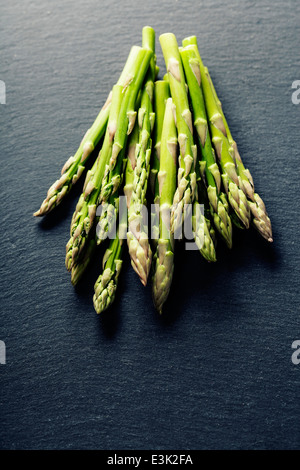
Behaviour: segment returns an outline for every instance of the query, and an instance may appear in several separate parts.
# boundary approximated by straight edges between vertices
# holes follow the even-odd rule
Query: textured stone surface
[[[300,437],[299,403],[300,367],[291,362],[291,343],[299,337],[299,189],[300,107],[291,104],[292,82],[300,79],[296,40],[299,36],[299,3],[292,1],[157,1],[67,1],[25,0],[21,3],[12,0],[1,5],[1,52],[0,79],[6,82],[6,105],[0,105],[1,193],[0,339],[6,343],[6,365],[0,365],[0,448],[9,449],[299,449]],[[274,244],[270,246],[252,231],[247,233],[236,232],[231,254],[220,243],[217,264],[209,265],[202,260],[199,253],[177,249],[174,283],[165,318],[160,318],[153,310],[150,287],[143,288],[127,259],[114,306],[104,317],[97,316],[92,305],[93,284],[99,271],[96,259],[87,280],[74,290],[64,266],[65,246],[68,239],[70,221],[80,190],[80,185],[56,213],[41,222],[32,217],[68,156],[73,153],[119,75],[131,45],[141,41],[141,29],[147,23],[157,31],[157,56],[163,76],[164,66],[158,35],[168,31],[174,32],[179,40],[196,33],[204,61],[210,70],[241,153],[267,206],[273,224]]]

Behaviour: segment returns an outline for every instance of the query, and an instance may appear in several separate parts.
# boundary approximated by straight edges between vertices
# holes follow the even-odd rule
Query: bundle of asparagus
[[[132,266],[145,286],[151,271],[153,302],[160,314],[171,290],[177,240],[183,240],[190,232],[203,258],[209,262],[216,262],[218,236],[230,250],[233,244],[233,226],[248,229],[251,225],[269,242],[273,241],[271,223],[262,199],[255,191],[251,173],[244,165],[232,135],[211,77],[201,58],[195,36],[185,37],[180,48],[173,33],[163,34],[159,37],[167,71],[162,80],[158,78],[159,69],[156,63],[154,28],[147,26],[142,30],[142,46],[133,46],[120,76],[94,122],[83,138],[75,155],[69,158],[62,169],[60,178],[52,185],[35,216],[44,216],[57,207],[85,171],[85,167],[97,145],[101,143],[101,149],[91,168],[86,174],[84,185],[71,221],[70,238],[66,246],[66,267],[71,273],[71,281],[74,286],[78,283],[92,259],[98,257],[97,246],[101,242],[109,244],[102,260],[102,272],[96,281],[93,302],[97,314],[106,310],[114,301],[124,256],[124,247],[126,239]],[[148,227],[148,211],[151,205],[151,228]]]

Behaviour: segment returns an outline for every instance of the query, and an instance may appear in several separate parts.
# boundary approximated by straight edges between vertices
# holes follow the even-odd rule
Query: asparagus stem
[[[125,171],[125,178],[124,193],[126,198],[128,211],[128,218],[129,216],[129,210],[132,203],[132,198],[134,183],[134,170],[136,163],[136,154],[138,150],[139,136],[139,126],[137,121],[131,134],[129,138],[128,152],[128,156],[127,163]],[[140,250],[136,249],[135,252],[135,265],[133,262],[133,255],[130,257],[132,266],[136,272],[142,272],[146,273],[148,271],[147,262],[147,258],[145,254],[144,250]],[[132,250],[134,246],[132,241],[131,248]],[[138,245],[136,241],[136,248]],[[144,278],[146,275],[144,273]],[[127,241],[128,244],[128,238]]]
[[[154,204],[151,205],[151,219],[152,239],[155,246],[156,246],[159,236],[159,185],[157,177],[160,164],[160,157],[161,137],[164,118],[166,103],[167,99],[170,98],[170,94],[169,83],[164,80],[159,80],[154,83],[154,99],[155,119],[153,135],[153,149],[152,156],[153,154],[150,176],[150,181],[151,189],[154,199]]]
[[[238,150],[237,142],[233,138],[223,111],[221,102],[218,97],[213,83],[207,68],[206,71],[214,97],[219,109],[220,114],[221,114],[229,143],[233,149],[237,172],[240,181],[240,185],[246,194],[252,215],[252,222],[254,226],[258,231],[267,241],[271,242],[273,241],[272,234],[272,230],[270,218],[268,216],[265,205],[260,196],[255,191],[252,175],[249,170],[245,168]]]
[[[159,170],[160,149],[161,135],[164,116],[166,100],[170,97],[170,93],[169,86],[168,82],[161,80],[157,80],[154,84],[154,98],[155,120],[153,134],[153,145],[152,160],[150,176],[150,184],[153,195],[156,191],[155,187],[158,184],[157,179],[157,174]]]
[[[131,81],[126,88],[120,111],[118,118],[116,132],[114,138],[111,157],[109,163],[107,166],[105,175],[103,179],[100,195],[99,202],[107,201],[111,194],[115,192],[120,185],[122,180],[122,171],[123,157],[125,150],[128,136],[132,131],[134,126],[137,113],[136,108],[137,98],[144,80],[152,55],[151,50],[144,48],[140,48],[139,54],[134,65],[135,71]]]
[[[101,139],[105,132],[111,105],[112,92],[110,92],[104,105],[91,127],[84,136],[76,153],[67,160],[61,171],[61,176],[49,189],[46,197],[38,211],[34,213],[34,216],[42,216],[53,210],[56,206],[60,204],[64,197],[66,196],[85,170],[85,166],[94,149]],[[126,63],[117,83],[118,85],[125,86],[131,73],[132,68],[137,58],[139,50],[138,46],[133,46],[130,51]]]
[[[127,211],[121,210],[122,216],[119,225],[117,233],[115,238],[110,240],[109,246],[104,255],[103,260],[103,271],[95,283],[94,290],[93,302],[95,310],[98,314],[108,309],[114,301],[118,285],[118,280],[121,270],[123,262],[123,252],[124,240],[127,229]]]
[[[132,64],[132,70],[128,74],[125,86],[115,85],[113,89],[111,109],[103,145],[98,157],[91,171],[87,173],[86,181],[84,186],[83,193],[80,198],[73,216],[71,225],[70,238],[66,248],[66,266],[69,271],[83,249],[89,232],[95,220],[96,210],[98,204],[104,200],[106,202],[110,195],[116,191],[120,185],[122,180],[122,171],[120,167],[122,166],[127,132],[131,132],[132,117],[137,113],[134,110],[135,102],[144,76],[148,67],[151,53],[145,49],[135,46],[137,49],[136,61]],[[111,167],[111,162],[117,158],[118,157],[117,174],[113,175],[110,180],[111,187],[107,194],[107,198],[101,200],[101,193],[106,175],[112,172],[107,170]]]
[[[212,262],[216,262],[216,249],[215,251],[216,239],[215,232],[210,220],[209,213],[209,209],[206,201],[199,196],[199,203],[198,200],[194,200],[193,206],[192,225],[194,237],[195,242],[201,254],[207,261]],[[205,209],[202,214],[201,206]],[[200,188],[199,189],[199,193],[201,193]]]
[[[197,185],[197,189],[195,201],[193,203],[191,218],[192,222],[192,228],[195,242],[201,254],[208,262],[216,262],[216,253],[215,249],[216,243],[216,238],[214,229],[211,222],[211,212],[210,205],[206,188],[204,184],[204,177],[201,178],[200,169],[200,165],[196,164]]]
[[[193,113],[194,124],[198,138],[198,142],[201,152],[202,158],[200,162],[201,177],[206,187],[210,207],[210,211],[217,229],[225,241],[228,247],[232,248],[232,226],[230,217],[228,213],[228,205],[226,195],[221,190],[221,177],[219,168],[216,161],[214,150],[213,151],[208,125],[204,99],[201,87],[201,76],[199,62],[196,56],[195,51],[189,48],[180,48],[180,52],[187,82]]]
[[[119,191],[110,197],[107,203],[104,203],[100,206],[102,210],[98,220],[97,229],[97,244],[100,245],[107,237],[111,235],[112,230],[116,227],[117,216],[119,211]]]
[[[242,230],[246,229],[245,228],[245,226],[237,216],[235,212],[231,209],[230,212],[230,217],[233,225],[239,229]]]
[[[192,203],[194,201],[197,188],[196,182],[195,163],[197,152],[193,139],[193,129],[192,118],[188,100],[184,74],[176,38],[172,33],[167,33],[160,36],[160,42],[164,57],[168,74],[168,79],[170,86],[171,95],[176,108],[176,124],[178,131],[178,139],[180,151],[179,160],[179,165],[177,179],[177,188],[174,197],[171,221],[171,229],[173,232],[182,231],[182,222],[184,218],[184,205]]]
[[[214,145],[222,172],[222,178],[225,190],[227,194],[229,202],[239,218],[244,224],[247,229],[249,227],[251,216],[250,209],[247,198],[241,185],[238,176],[235,163],[234,152],[228,141],[222,117],[219,111],[219,107],[215,100],[207,74],[207,70],[204,66],[197,46],[197,40],[195,36],[184,39],[182,43],[184,47],[191,48],[195,53],[199,61],[201,76],[201,84],[206,106],[207,113],[209,120],[209,125],[212,137],[212,141]]]
[[[129,138],[127,154],[128,157],[125,172],[125,178],[124,193],[127,200],[127,207],[129,208],[131,197],[133,191],[134,169],[135,164],[136,160],[136,151],[139,139],[139,127],[137,121]]]
[[[141,94],[141,101],[138,113],[138,142],[135,147],[134,158],[130,162],[133,172],[132,190],[128,212],[128,225],[127,242],[132,265],[134,269],[139,276],[142,283],[146,285],[151,265],[152,255],[148,233],[148,224],[145,220],[146,196],[150,169],[150,161],[152,145],[151,137],[155,118],[153,110],[153,93],[155,74],[155,57],[154,53],[155,41],[155,37],[154,30],[148,26],[143,29],[143,41],[142,46],[148,49],[152,54],[148,71],[143,86]]]
[[[149,74],[152,79],[153,77],[152,82],[154,81],[157,75],[159,70],[156,65],[155,43],[155,32],[153,28],[149,26],[145,26],[142,30],[142,47],[149,50],[152,54],[149,66],[150,66]]]
[[[72,219],[70,231],[70,238],[66,248],[66,266],[69,271],[75,263],[83,249],[90,231],[93,226],[96,214],[97,205],[100,189],[101,182],[104,175],[106,165],[109,160],[111,154],[112,148],[113,137],[116,131],[116,124],[123,97],[123,87],[116,84],[113,88],[111,109],[104,140],[103,145],[97,158],[91,170],[87,172],[86,178],[82,194],[79,199]]]
[[[177,151],[178,145],[177,132],[174,119],[173,103],[172,98],[168,98],[166,104],[161,137],[160,156],[160,163],[158,175],[159,191],[159,237],[153,262],[154,267],[153,282],[152,286],[153,290],[153,298],[154,304],[159,313],[162,313],[163,306],[169,294],[173,277],[174,265],[174,235],[171,231],[170,222],[173,200],[176,189],[176,173]]]
[[[82,277],[94,254],[96,247],[96,238],[92,237],[87,245],[86,249],[85,249],[83,254],[80,258],[72,268],[71,273],[71,281],[74,286],[77,284]]]
[[[149,174],[149,170],[143,167],[140,176],[136,170],[139,163],[140,151],[140,143],[137,144],[136,160],[136,164],[134,168],[132,168],[131,179],[126,179],[126,189],[128,189],[131,184],[131,193],[129,201],[128,214],[128,225],[127,242],[132,266],[139,276],[142,283],[146,286],[151,265],[152,253],[149,241],[147,224],[145,220],[144,208],[146,207],[146,182]],[[145,165],[149,168],[150,156],[150,149],[147,149],[144,156]],[[131,162],[127,164],[131,167]]]

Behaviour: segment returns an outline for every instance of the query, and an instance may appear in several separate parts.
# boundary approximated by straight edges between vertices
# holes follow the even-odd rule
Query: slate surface
[[[300,4],[292,1],[157,1],[62,1],[12,0],[0,6],[1,79],[6,83],[6,105],[0,105],[1,196],[0,339],[6,343],[6,364],[0,364],[0,448],[8,449],[297,449],[300,441],[299,399],[300,367],[291,362],[292,342],[299,339],[299,190],[300,106],[292,105],[292,81],[300,79],[298,50]],[[235,233],[233,250],[230,254],[220,244],[217,265],[207,265],[197,252],[178,250],[174,283],[165,318],[159,318],[152,307],[151,288],[142,288],[127,259],[115,305],[105,317],[96,316],[92,303],[93,284],[98,272],[96,265],[91,268],[89,279],[74,290],[63,262],[70,221],[80,187],[55,214],[40,222],[32,217],[67,157],[72,154],[118,76],[132,43],[140,44],[142,27],[148,23],[157,31],[157,57],[162,70],[164,66],[158,35],[172,30],[179,41],[190,34],[197,34],[203,58],[210,70],[241,153],[255,180],[257,190],[264,199],[273,222],[274,243],[271,247],[252,231]]]

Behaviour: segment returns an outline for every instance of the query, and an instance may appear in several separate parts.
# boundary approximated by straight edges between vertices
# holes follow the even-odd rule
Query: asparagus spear
[[[196,181],[195,164],[197,153],[193,138],[193,129],[192,118],[188,100],[184,74],[176,38],[172,33],[165,33],[160,36],[160,42],[166,65],[170,87],[171,95],[176,108],[176,124],[178,131],[178,139],[180,151],[178,172],[177,179],[177,188],[174,197],[171,220],[171,229],[173,233],[182,230],[182,225],[184,209],[184,205],[193,203],[197,189]]]
[[[34,216],[42,216],[53,210],[63,199],[70,191],[73,185],[78,181],[84,170],[87,162],[92,152],[104,134],[107,123],[111,105],[112,91],[108,95],[107,100],[91,127],[84,136],[74,156],[71,156],[64,165],[61,171],[61,176],[49,189],[46,197],[39,210],[34,213]],[[136,60],[140,49],[134,45],[131,49],[123,70],[118,80],[117,84],[125,87],[131,76],[132,67]]]
[[[105,174],[102,183],[99,202],[106,202],[113,193],[117,190],[121,183],[122,179],[122,174],[123,156],[126,148],[128,135],[133,131],[137,113],[136,109],[137,99],[150,63],[153,53],[150,49],[145,48],[141,48],[140,53],[139,60],[136,60],[136,74],[134,75],[125,92],[118,119],[116,133],[115,132],[111,156],[109,163],[106,167]]]
[[[113,88],[111,110],[103,144],[97,159],[94,164],[91,170],[87,172],[86,178],[82,194],[79,199],[72,219],[70,231],[70,238],[66,247],[66,266],[69,271],[75,263],[83,250],[89,233],[93,225],[96,214],[97,203],[100,189],[100,185],[104,174],[106,163],[110,159],[113,137],[116,130],[117,120],[123,96],[123,87],[116,84]]]
[[[174,121],[173,104],[172,98],[168,98],[166,105],[161,138],[160,157],[160,163],[158,175],[160,215],[159,218],[159,237],[153,263],[154,270],[153,279],[153,298],[154,304],[159,313],[162,313],[162,308],[169,294],[173,276],[174,266],[174,235],[170,230],[170,222],[171,210],[176,187],[176,173],[177,151],[178,143],[176,126]]]
[[[99,244],[104,240],[114,227],[113,227],[117,219],[118,214],[119,210],[119,198],[121,193],[120,191],[121,187],[119,186],[116,191],[109,198],[108,204],[103,201],[101,205],[97,208],[103,208],[98,222],[97,229],[97,236],[98,234],[97,244]],[[138,124],[136,120],[133,130],[130,134],[128,144],[126,147],[126,152],[124,152],[123,167],[124,168],[123,173],[125,172],[126,166],[129,167],[130,163],[135,161],[135,152],[136,146],[138,142]],[[140,105],[140,93],[137,100],[137,109]],[[132,191],[132,185],[130,188],[130,195]],[[122,189],[126,192],[126,186]],[[127,162],[129,158],[130,162]]]
[[[198,164],[196,167],[197,181],[197,195],[193,204],[191,220],[192,220],[192,229],[195,242],[201,254],[208,262],[216,262],[216,247],[217,243],[216,234],[211,219],[211,210],[206,188],[200,175],[200,168]]]
[[[223,120],[216,102],[202,61],[198,50],[196,36],[183,39],[183,47],[191,48],[195,53],[199,61],[201,76],[201,85],[205,101],[206,109],[209,120],[209,125],[212,137],[212,141],[216,150],[222,172],[222,178],[225,190],[227,194],[229,202],[237,215],[246,227],[249,228],[251,218],[250,209],[246,196],[237,174],[233,150],[228,141],[225,130]]]
[[[255,191],[252,175],[249,170],[245,168],[238,150],[237,143],[233,138],[223,111],[221,102],[218,97],[208,70],[206,67],[206,72],[214,97],[219,109],[219,111],[222,117],[228,140],[234,151],[234,156],[236,164],[237,172],[240,182],[241,187],[244,187],[244,191],[247,197],[252,215],[252,222],[254,226],[258,231],[267,241],[271,242],[273,241],[272,234],[272,230],[270,218],[268,216],[265,205],[262,199]]]
[[[154,84],[154,99],[155,119],[153,135],[154,133],[153,142],[152,163],[150,173],[150,180],[151,188],[154,200],[154,204],[151,204],[151,221],[152,239],[155,246],[159,237],[159,185],[157,177],[160,163],[160,156],[161,136],[165,111],[166,103],[167,99],[170,98],[169,82],[165,80],[157,80]]]
[[[180,48],[180,53],[182,60],[188,87],[193,113],[194,124],[197,134],[199,146],[201,150],[202,160],[200,161],[201,175],[203,182],[206,186],[210,207],[210,211],[217,229],[225,241],[228,247],[232,248],[232,226],[230,217],[228,213],[228,204],[226,196],[221,190],[221,177],[219,168],[216,162],[214,151],[212,147],[210,135],[208,128],[207,118],[204,99],[201,87],[201,78],[199,62],[194,51],[188,48]]]
[[[193,226],[194,238],[195,242],[200,252],[205,259],[210,262],[216,262],[216,257],[215,244],[216,240],[215,236],[215,232],[212,226],[210,219],[202,213],[201,206],[198,201],[194,201],[193,205],[192,228]]]
[[[128,147],[122,148],[122,155],[124,155],[122,169],[120,173],[120,185],[116,189],[116,191],[111,194],[107,202],[103,201],[99,207],[98,205],[96,216],[100,211],[100,217],[99,217],[96,231],[97,233],[97,243],[98,245],[109,236],[113,235],[112,231],[115,230],[117,218],[119,210],[119,200],[121,192],[121,184],[123,181],[124,172],[126,167],[128,157],[126,153]],[[130,137],[131,138],[133,131]]]
[[[136,122],[133,130],[129,138],[127,154],[128,157],[127,160],[124,180],[125,178],[124,192],[127,202],[127,208],[129,208],[130,203],[131,195],[133,191],[134,169],[136,158],[136,154],[139,137],[139,129],[138,122]]]
[[[170,93],[169,86],[168,82],[164,80],[157,80],[154,84],[154,99],[155,119],[153,133],[153,143],[152,162],[150,174],[150,184],[153,195],[155,192],[155,188],[158,183],[157,180],[157,174],[159,170],[160,150],[161,135],[164,116],[166,100],[170,97]]]
[[[144,249],[143,242],[144,236],[146,240],[145,247],[148,247],[148,236],[143,232],[135,235],[140,237],[138,241],[131,231],[128,231],[127,236],[127,241],[131,262],[133,268],[139,276],[142,282],[145,284],[147,280],[148,274],[151,264],[151,255]],[[130,140],[128,148],[128,159],[125,174],[125,180],[124,193],[126,197],[128,210],[128,222],[130,215],[131,208],[133,205],[132,197],[134,190],[134,181],[135,177],[134,170],[136,163],[136,154],[138,153],[139,143],[139,127],[137,122],[133,131],[130,137]]]
[[[111,233],[116,225],[117,217],[119,210],[119,191],[112,195],[107,203],[103,203],[100,207],[97,207],[102,209],[98,222],[96,232],[97,230],[97,244],[100,245]]]
[[[71,273],[71,283],[75,286],[79,281],[82,277],[94,254],[96,247],[96,238],[92,237],[87,245],[86,249],[85,249],[83,254],[80,258],[72,268]]]
[[[114,301],[118,283],[118,279],[121,271],[123,260],[123,252],[124,240],[126,236],[127,226],[127,211],[125,206],[125,210],[120,210],[121,218],[116,236],[116,237],[110,240],[110,244],[103,257],[103,272],[98,278],[95,284],[94,289],[93,303],[96,312],[99,314],[107,309]]]
[[[87,175],[83,191],[76,208],[71,224],[70,239],[66,248],[66,266],[69,271],[72,267],[84,246],[89,232],[94,223],[97,205],[101,202],[101,192],[108,167],[114,169],[116,165],[111,163],[118,159],[118,175],[114,174],[111,179],[112,188],[107,194],[108,198],[118,188],[122,180],[122,172],[119,167],[123,165],[123,156],[126,145],[126,134],[131,132],[132,123],[134,123],[136,111],[134,111],[136,98],[150,61],[150,52],[135,45],[138,49],[138,53],[135,61],[132,65],[131,75],[129,76],[125,87],[116,84],[113,89],[112,101],[110,115],[102,148],[96,161],[92,169]]]
[[[152,78],[152,83],[156,78],[159,72],[159,68],[156,64],[155,43],[155,32],[153,28],[149,26],[144,26],[142,32],[142,47],[149,50],[152,54],[149,66],[150,66],[150,75],[153,79]],[[153,85],[150,86],[153,88]]]
[[[146,285],[150,269],[152,257],[152,253],[148,236],[148,228],[144,221],[144,209],[146,206],[146,196],[150,166],[150,162],[152,143],[151,137],[155,115],[153,112],[153,93],[155,73],[155,59],[154,55],[155,39],[155,34],[153,28],[147,27],[143,29],[143,47],[149,49],[152,53],[152,57],[142,90],[140,107],[138,111],[138,130],[139,134],[134,157],[130,162],[133,172],[132,190],[131,195],[128,213],[128,227],[127,240],[129,252],[133,267],[139,276],[142,283]],[[143,252],[143,263],[138,262]]]

